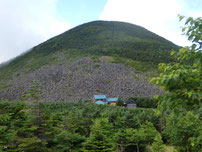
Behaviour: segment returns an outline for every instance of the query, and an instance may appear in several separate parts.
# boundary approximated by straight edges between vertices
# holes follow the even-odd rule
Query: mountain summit
[[[95,21],[93,22],[87,23],[74,28],[43,43],[33,48],[28,52],[23,55],[16,58],[8,64],[1,67],[0,70],[0,98],[7,99],[18,100],[32,85],[32,81],[35,80],[39,81],[42,88],[42,92],[46,95],[40,100],[45,101],[74,101],[91,99],[94,94],[104,94],[117,97],[144,96],[151,96],[163,92],[157,87],[152,85],[147,81],[150,71],[154,71],[157,64],[161,62],[170,62],[172,59],[169,54],[171,49],[178,49],[178,46],[167,40],[149,31],[142,27],[128,23],[111,21]]]

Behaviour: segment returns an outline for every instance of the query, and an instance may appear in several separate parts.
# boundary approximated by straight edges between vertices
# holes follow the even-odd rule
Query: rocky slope
[[[44,66],[32,72],[25,75],[21,75],[19,73],[13,77],[13,79],[7,82],[8,87],[0,91],[0,97],[3,99],[20,100],[22,95],[26,93],[28,89],[32,86],[32,80],[38,80],[42,89],[44,96],[39,100],[46,102],[68,101],[72,101],[87,100],[92,99],[92,96],[96,94],[104,94],[111,97],[125,97],[125,98],[133,96],[151,96],[163,93],[159,87],[149,84],[147,77],[137,71],[133,68],[120,63],[113,63],[109,62],[107,57],[102,57],[96,61],[88,57],[84,57],[74,61],[64,58],[66,63],[62,65],[50,65]]]

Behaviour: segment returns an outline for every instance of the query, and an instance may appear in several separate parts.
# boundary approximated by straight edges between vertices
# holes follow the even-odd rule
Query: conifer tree
[[[84,152],[113,152],[115,147],[114,148],[115,144],[113,138],[113,126],[109,123],[108,119],[104,118],[100,118],[102,119],[96,119],[91,129],[91,132],[89,137],[85,143],[83,145],[84,148],[83,149]]]
[[[152,148],[154,152],[165,152],[165,147],[166,147],[162,140],[162,139],[160,134],[157,134],[154,139],[154,142],[152,144]]]

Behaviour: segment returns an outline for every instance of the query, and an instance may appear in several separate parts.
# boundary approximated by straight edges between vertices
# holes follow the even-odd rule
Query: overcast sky
[[[184,36],[181,36],[180,24],[178,21],[177,15],[179,14],[187,16],[202,17],[202,5],[201,0],[0,0],[0,63],[8,60],[22,53],[36,45],[48,39],[83,23],[95,20],[112,20],[129,22],[135,24],[142,26],[151,31],[173,42],[178,45],[184,46],[189,44]]]

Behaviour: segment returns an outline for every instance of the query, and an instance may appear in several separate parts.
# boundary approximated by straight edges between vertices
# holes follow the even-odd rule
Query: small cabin
[[[116,103],[118,100],[118,98],[107,98],[107,104],[112,105],[116,105]]]
[[[137,107],[137,103],[134,101],[131,100],[127,101],[124,103],[127,108],[136,108]]]

